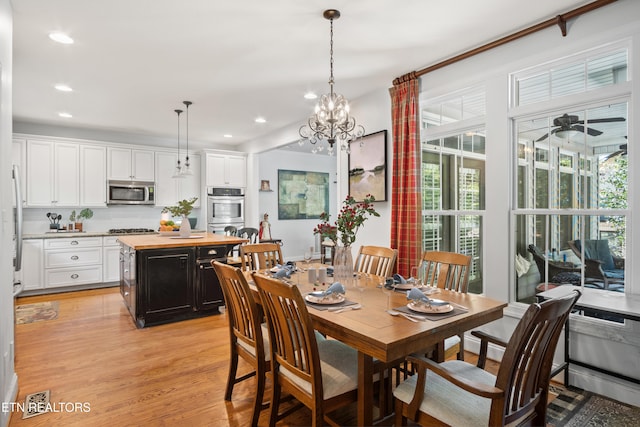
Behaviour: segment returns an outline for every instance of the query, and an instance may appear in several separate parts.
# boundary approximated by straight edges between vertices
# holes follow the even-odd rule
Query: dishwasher
[[[222,263],[226,263],[226,255],[227,249],[226,245],[218,245],[214,246],[208,246],[196,247],[196,285],[195,294],[196,298],[195,305],[195,310],[203,312],[209,312],[213,311],[220,312],[220,307],[225,305],[222,289],[216,273],[211,263],[213,261],[217,261]]]

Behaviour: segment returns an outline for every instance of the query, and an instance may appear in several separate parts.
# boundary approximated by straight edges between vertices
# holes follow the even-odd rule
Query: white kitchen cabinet
[[[190,155],[190,168],[193,175],[186,175],[181,178],[173,178],[177,161],[177,154],[169,152],[156,152],[156,174],[155,181],[156,185],[155,192],[156,197],[155,201],[157,206],[174,206],[180,200],[198,197],[198,199],[194,205],[194,208],[200,208],[200,181],[201,161],[200,156],[196,154]],[[183,157],[180,162],[185,162]]]
[[[106,283],[119,281],[119,262],[120,246],[117,240],[118,236],[103,236],[103,277],[102,281]]]
[[[24,285],[24,291],[35,290],[39,290],[44,288],[43,271],[43,239],[25,239],[23,242],[23,255],[21,273],[21,280]]]
[[[36,140],[27,140],[26,166],[26,193],[27,207],[48,207],[79,206],[79,144]]]
[[[44,246],[44,288],[52,288],[74,286],[93,283],[101,283],[103,275],[102,271],[103,267],[102,242],[102,237],[66,238],[45,239]]]
[[[107,161],[108,179],[119,180],[154,181],[155,175],[155,165],[154,151],[148,150],[131,149],[115,147],[107,147]]]
[[[242,156],[221,154],[206,153],[206,162],[205,181],[207,187],[246,187],[246,157]]]
[[[102,207],[106,206],[106,147],[93,145],[80,145],[80,157],[79,166],[80,170],[79,174],[80,178],[79,197],[80,206]]]

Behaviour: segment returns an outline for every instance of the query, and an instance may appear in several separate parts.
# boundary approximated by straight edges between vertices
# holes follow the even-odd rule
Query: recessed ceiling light
[[[230,134],[224,134],[223,137],[226,138],[232,138],[232,135]]]
[[[317,94],[316,94],[313,92],[307,92],[304,96],[305,99],[310,99],[308,100],[317,99]]]
[[[72,114],[65,112],[62,112],[58,113],[59,117],[66,118],[71,118],[73,117]]]
[[[256,123],[266,123],[266,119],[262,117],[257,117],[255,120]]]
[[[66,34],[59,32],[53,32],[49,34],[49,38],[59,43],[66,44],[73,44],[74,40]]]
[[[53,87],[59,91],[66,92],[70,92],[74,90],[69,86],[64,84],[58,84]]]

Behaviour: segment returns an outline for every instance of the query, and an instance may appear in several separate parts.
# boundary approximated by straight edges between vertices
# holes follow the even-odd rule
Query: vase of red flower
[[[357,232],[359,229],[370,216],[380,216],[373,207],[374,196],[368,194],[362,202],[357,202],[352,196],[348,195],[344,201],[343,206],[339,213],[336,221],[332,224],[329,223],[330,215],[324,211],[320,216],[322,222],[314,228],[314,234],[319,234],[322,239],[328,238],[335,244],[334,273],[334,279],[337,281],[351,278],[353,274],[353,261],[351,249],[351,245],[355,242]]]

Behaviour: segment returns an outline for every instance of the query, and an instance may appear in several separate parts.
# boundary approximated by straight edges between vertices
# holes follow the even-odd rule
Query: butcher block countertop
[[[249,240],[237,237],[211,233],[194,233],[188,238],[180,238],[175,232],[175,235],[150,234],[118,236],[118,241],[123,244],[136,250],[171,248],[182,247],[205,246],[220,244],[232,245],[241,244]]]

